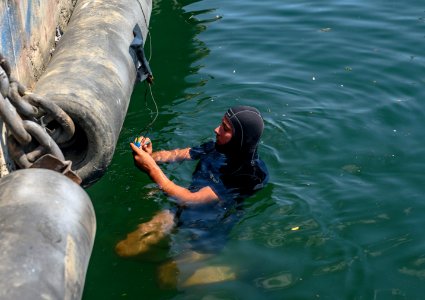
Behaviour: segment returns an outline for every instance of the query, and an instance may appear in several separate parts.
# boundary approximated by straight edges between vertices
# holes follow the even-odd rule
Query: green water
[[[148,178],[134,167],[128,142],[155,117],[155,107],[150,97],[145,97],[145,85],[138,86],[134,92],[112,164],[104,177],[88,190],[96,210],[98,229],[92,257],[87,275],[83,299],[425,299],[425,183],[423,172],[425,168],[424,92],[425,80],[425,4],[420,0],[400,1],[288,1],[276,0],[254,1],[155,1],[150,25],[152,47],[146,47],[155,77],[153,92],[160,113],[150,133],[155,149],[166,149],[194,145],[213,137],[213,130],[228,107],[238,104],[253,105],[263,112],[266,127],[259,153],[270,170],[270,183],[265,189],[246,201],[245,216],[232,230],[224,250],[211,259],[201,263],[203,267],[213,264],[230,266],[236,273],[236,280],[207,285],[169,290],[159,289],[156,278],[157,267],[173,254],[172,249],[159,253],[156,261],[121,259],[114,252],[114,245],[168,203],[167,198],[158,191]],[[165,172],[180,185],[188,185],[194,164],[190,162],[164,167]]]

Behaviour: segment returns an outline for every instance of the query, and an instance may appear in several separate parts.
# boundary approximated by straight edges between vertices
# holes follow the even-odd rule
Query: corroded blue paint
[[[32,6],[32,0],[28,0],[27,4],[26,15],[25,27],[25,31],[28,37],[31,32],[31,27],[32,11],[33,13]]]
[[[10,26],[9,19],[7,16],[7,12],[5,10],[1,10],[2,14],[0,18],[1,37],[1,41],[0,50],[6,57],[13,57],[13,49],[11,41],[11,30]],[[5,3],[0,4],[3,6],[4,4]]]
[[[20,20],[19,4],[17,1],[13,1],[5,0],[0,5],[1,43],[0,48],[0,52],[8,59],[12,66],[16,68],[15,63],[20,55],[22,50],[23,44],[23,39],[27,39],[21,33],[23,29]]]
[[[19,4],[15,4],[17,3],[13,1],[12,6],[9,6],[8,11],[8,17],[10,24],[10,35],[11,39],[8,43],[12,43],[13,51],[13,55],[17,57],[19,57],[20,53],[22,50],[22,41],[25,37],[20,34],[21,31],[22,33],[22,24],[20,21],[20,19]]]
[[[68,2],[53,0],[0,0],[0,36],[1,40],[0,51],[9,61],[13,70],[17,71],[18,79],[22,80],[28,84],[33,82],[34,68],[38,70],[42,69],[43,64],[47,61],[51,44],[54,39],[56,25],[58,20],[55,13],[60,6]],[[71,7],[61,6],[61,9],[71,9]],[[29,58],[39,60],[37,61],[33,60],[29,61]],[[36,47],[31,47],[36,44]]]

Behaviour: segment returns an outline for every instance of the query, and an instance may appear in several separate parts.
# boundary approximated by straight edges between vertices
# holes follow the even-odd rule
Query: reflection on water
[[[262,277],[255,279],[255,283],[258,287],[269,290],[274,290],[284,288],[289,286],[294,283],[293,274],[289,273],[282,272],[276,275],[271,275],[268,277]]]

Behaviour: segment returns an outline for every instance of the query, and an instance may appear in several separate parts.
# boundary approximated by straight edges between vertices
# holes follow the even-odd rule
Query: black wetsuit
[[[190,155],[192,159],[199,161],[193,174],[191,184],[188,190],[195,191],[207,186],[210,186],[220,199],[206,204],[193,204],[180,207],[177,212],[179,233],[180,237],[178,243],[184,248],[190,248],[197,251],[208,252],[216,251],[222,248],[229,232],[242,213],[240,205],[243,199],[253,194],[264,186],[268,180],[268,174],[267,169],[263,161],[259,159],[257,154],[249,160],[239,160],[231,159],[222,153],[218,152],[213,141],[191,148]]]

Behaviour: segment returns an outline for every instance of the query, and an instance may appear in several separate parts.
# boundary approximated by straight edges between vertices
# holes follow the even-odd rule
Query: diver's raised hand
[[[218,200],[217,194],[208,185],[195,192],[190,191],[186,188],[177,185],[168,178],[159,167],[153,156],[150,155],[142,149],[138,147],[133,143],[130,143],[130,146],[133,151],[134,162],[137,167],[148,174],[153,181],[158,185],[160,189],[170,196],[184,203],[204,203]],[[189,154],[189,148],[174,151]],[[170,153],[167,150],[166,153]]]
[[[149,152],[144,150],[144,149],[137,147],[134,143],[130,143],[130,146],[133,151],[133,157],[135,165],[140,169],[145,172],[149,174],[153,169],[157,167],[157,165],[153,158],[151,156]],[[152,151],[151,147],[150,150]]]

